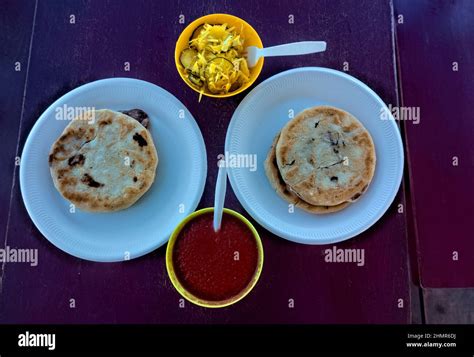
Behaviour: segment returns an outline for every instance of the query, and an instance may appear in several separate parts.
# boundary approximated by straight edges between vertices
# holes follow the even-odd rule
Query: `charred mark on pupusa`
[[[98,182],[93,179],[89,174],[85,173],[81,179],[81,182],[89,186],[90,187],[96,188],[104,186],[104,184]]]
[[[82,166],[84,164],[85,160],[85,156],[81,154],[78,154],[73,156],[68,159],[68,165],[71,166],[80,165]]]
[[[148,145],[146,140],[138,133],[135,133],[133,136],[133,140],[137,141],[138,145],[141,147],[146,146]]]

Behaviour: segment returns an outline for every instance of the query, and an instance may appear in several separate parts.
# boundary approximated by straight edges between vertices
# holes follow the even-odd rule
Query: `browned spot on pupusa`
[[[64,174],[69,170],[67,169],[60,169],[57,171],[58,177],[57,175],[58,180],[62,178]]]
[[[106,118],[108,119],[101,120],[99,123],[100,126],[103,126],[108,125],[112,123],[112,119],[110,118]]]
[[[61,179],[59,183],[60,187],[73,186],[77,184],[77,179],[74,177],[65,177]]]

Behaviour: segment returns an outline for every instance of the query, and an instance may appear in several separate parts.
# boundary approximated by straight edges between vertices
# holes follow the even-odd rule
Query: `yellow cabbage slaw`
[[[244,84],[249,81],[250,73],[246,60],[243,54],[244,50],[244,40],[234,27],[230,27],[226,24],[216,25],[205,24],[198,27],[194,32],[189,42],[189,47],[182,51],[180,58],[181,63],[185,69],[187,74],[187,78],[192,85],[200,90],[199,102],[206,89],[213,94],[225,94],[239,88]]]

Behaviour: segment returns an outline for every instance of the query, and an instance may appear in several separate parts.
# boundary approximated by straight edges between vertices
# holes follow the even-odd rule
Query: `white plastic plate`
[[[190,113],[178,99],[164,89],[144,81],[127,78],[113,78],[92,82],[77,88],[66,94],[50,106],[38,119],[27,138],[22,155],[20,169],[20,185],[24,203],[32,220],[41,233],[53,244],[67,253],[87,260],[109,262],[136,258],[156,249],[168,241],[173,229],[183,218],[196,209],[203,192],[207,170],[206,150],[199,127]],[[159,157],[155,181],[149,191],[130,208],[112,213],[88,213],[72,208],[54,187],[48,164],[48,156],[51,146],[69,122],[56,119],[56,108],[65,106],[70,107],[92,107],[99,109],[124,110],[138,108],[148,113],[151,122],[150,129]]]
[[[369,228],[381,217],[391,204],[399,188],[403,172],[404,157],[402,143],[398,127],[393,117],[383,101],[365,84],[353,77],[341,72],[327,68],[310,67],[294,69],[280,73],[264,81],[250,92],[239,105],[231,120],[226,137],[226,155],[256,154],[258,166],[254,171],[244,167],[229,169],[229,179],[237,198],[251,216],[266,229],[283,238],[305,244],[328,244],[342,241],[355,236]],[[340,212],[323,215],[310,214],[295,207],[293,212],[286,201],[279,197],[269,183],[264,171],[264,162],[274,137],[291,117],[302,110],[317,105],[330,105],[348,111],[361,121],[371,134],[375,144],[377,160],[374,178],[368,189],[358,201]]]

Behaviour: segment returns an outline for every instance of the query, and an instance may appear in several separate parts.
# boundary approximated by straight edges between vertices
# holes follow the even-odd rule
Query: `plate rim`
[[[225,142],[225,152],[230,152],[231,132],[236,122],[234,119],[246,104],[250,101],[252,96],[271,82],[285,76],[290,76],[296,73],[303,72],[322,72],[341,77],[350,81],[364,90],[379,102],[382,108],[387,109],[388,121],[396,134],[397,149],[400,153],[399,160],[399,169],[395,178],[396,188],[390,194],[386,205],[368,222],[349,234],[327,239],[309,240],[294,235],[290,236],[281,231],[269,224],[259,217],[259,215],[246,201],[238,187],[235,176],[234,170],[229,170],[228,175],[232,189],[239,202],[253,219],[258,222],[261,226],[279,237],[292,242],[309,245],[324,245],[337,243],[345,241],[355,237],[364,232],[378,222],[391,206],[396,196],[400,190],[405,165],[404,148],[400,130],[392,114],[388,109],[387,105],[374,90],[357,78],[344,72],[324,67],[310,66],[290,69],[278,73],[266,79],[251,90],[239,104],[233,114],[228,126]]]
[[[88,82],[74,88],[58,98],[44,110],[34,123],[27,136],[21,152],[21,158],[19,168],[19,186],[22,200],[29,217],[42,236],[55,247],[70,255],[83,260],[105,263],[116,262],[120,262],[139,258],[159,248],[168,242],[169,236],[163,243],[148,246],[130,254],[130,259],[124,259],[121,257],[91,258],[67,247],[61,246],[57,240],[48,236],[45,231],[34,212],[30,202],[25,196],[27,191],[25,164],[23,159],[25,152],[30,149],[33,140],[40,125],[60,103],[66,101],[78,92],[107,83],[117,82],[118,85],[126,83],[148,87],[161,92],[165,92],[190,114],[190,121],[191,125],[197,134],[197,139],[202,150],[202,175],[198,184],[197,195],[190,206],[190,212],[193,212],[198,206],[204,192],[207,176],[208,165],[207,162],[207,152],[205,142],[200,128],[195,118],[186,106],[173,94],[162,87],[150,82],[144,80],[128,77],[110,77]]]

